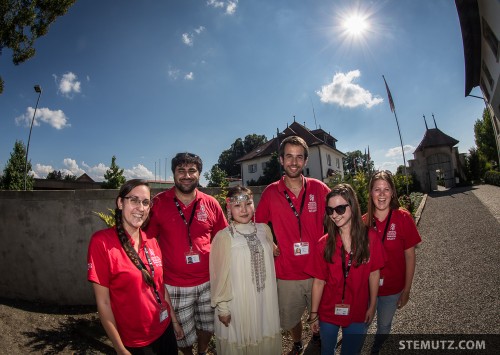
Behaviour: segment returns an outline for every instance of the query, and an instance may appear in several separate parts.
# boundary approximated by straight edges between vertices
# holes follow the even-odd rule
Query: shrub
[[[499,172],[491,170],[485,173],[484,179],[485,183],[493,185],[500,186],[500,172]]]

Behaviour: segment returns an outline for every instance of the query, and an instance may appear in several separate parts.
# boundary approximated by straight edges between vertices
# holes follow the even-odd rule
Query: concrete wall
[[[104,223],[93,211],[108,212],[107,209],[115,207],[114,201],[118,190],[76,190],[74,191],[0,191],[0,223],[2,227],[0,231],[0,295],[6,298],[66,305],[86,305],[95,303],[91,286],[87,279],[87,248],[91,235],[96,231],[107,227]],[[252,187],[256,205],[264,187]],[[201,189],[210,194],[217,193],[217,189]],[[151,193],[155,194],[161,190],[153,190]]]

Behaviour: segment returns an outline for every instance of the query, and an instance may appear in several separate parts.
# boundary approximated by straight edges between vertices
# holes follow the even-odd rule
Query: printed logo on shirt
[[[88,270],[89,270],[93,268],[93,263],[88,263]]]
[[[313,194],[309,194],[308,208],[308,212],[317,212],[317,202],[315,200],[315,196]]]
[[[148,247],[148,248],[152,263],[157,267],[162,267],[162,264],[161,257],[157,256],[152,249]]]
[[[395,223],[391,223],[391,224],[389,228],[389,232],[388,230],[386,239],[389,240],[395,240],[397,235],[396,231],[396,227]]]
[[[208,213],[207,215],[206,209],[203,203],[201,203],[200,206],[200,208],[198,212],[196,217],[198,221],[202,222],[206,222],[208,218]]]

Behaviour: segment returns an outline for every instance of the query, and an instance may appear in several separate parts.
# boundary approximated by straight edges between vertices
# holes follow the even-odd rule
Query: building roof
[[[333,149],[337,150],[335,144],[338,141],[332,136],[322,129],[310,130],[304,126],[294,121],[291,125],[286,128],[283,132],[278,134],[278,136],[261,145],[237,160],[236,163],[241,163],[244,161],[251,160],[256,158],[269,156],[273,153],[278,151],[280,143],[284,139],[289,136],[298,136],[305,140],[308,146],[308,147],[320,145],[326,145]],[[345,154],[339,151],[339,153],[345,156]]]
[[[81,182],[95,182],[92,178],[85,173],[84,173],[76,179],[76,181]]]
[[[455,0],[461,28],[464,51],[465,73],[465,96],[469,95],[473,88],[480,84],[481,62],[481,30],[479,9],[477,0]]]
[[[414,152],[421,151],[427,148],[442,146],[452,147],[460,142],[459,141],[447,135],[437,128],[427,129],[422,140]]]

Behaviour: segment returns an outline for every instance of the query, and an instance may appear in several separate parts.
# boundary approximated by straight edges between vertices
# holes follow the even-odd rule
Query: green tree
[[[257,147],[267,142],[267,139],[265,135],[249,134],[244,139],[238,138],[234,142],[229,149],[223,151],[219,157],[218,162],[218,166],[221,170],[225,172],[227,177],[240,177],[241,173],[240,170],[240,166],[236,164],[236,160],[237,160],[250,152]]]
[[[76,176],[71,174],[68,174],[64,176],[64,181],[76,181],[77,177]]]
[[[475,141],[477,148],[479,154],[489,163],[494,162],[498,162],[498,156],[496,142],[489,110],[485,108],[483,112],[482,118],[475,121],[474,127]]]
[[[16,141],[13,150],[7,163],[4,169],[1,181],[1,188],[5,190],[23,190],[24,188],[25,169],[26,157],[26,149],[24,145],[21,141]],[[28,174],[26,181],[26,190],[33,190],[34,180],[33,176]],[[31,169],[31,162],[28,161],[27,169],[28,173]]]
[[[124,169],[120,169],[116,162],[116,157],[112,155],[112,159],[110,168],[105,172],[104,176],[105,180],[103,183],[103,188],[108,189],[117,189],[121,187],[126,180],[123,175]]]
[[[47,34],[50,25],[55,21],[57,17],[64,15],[77,0],[0,0],[0,56],[4,47],[12,49],[12,61],[16,65],[26,61],[35,55],[34,43],[36,39]],[[0,76],[0,95],[3,91],[4,83]]]
[[[205,178],[208,182],[207,187],[223,187],[228,185],[228,183],[225,171],[221,170],[218,164],[214,164],[209,172],[205,172],[204,176]]]
[[[373,171],[373,161],[369,159],[367,154],[363,154],[359,149],[355,151],[345,153],[347,157],[343,159],[343,163],[344,173],[352,176],[356,175],[357,172],[362,171]]]
[[[466,172],[467,180],[473,183],[478,183],[484,175],[485,171],[486,163],[483,156],[479,153],[477,148],[473,147],[469,149],[469,153],[466,157]]]
[[[54,170],[53,171],[47,174],[46,179],[49,180],[56,180],[60,181],[63,180],[63,175],[61,171],[57,170],[58,171]]]

